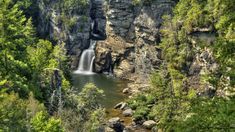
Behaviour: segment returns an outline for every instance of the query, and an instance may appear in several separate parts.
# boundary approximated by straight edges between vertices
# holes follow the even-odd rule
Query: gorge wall
[[[49,36],[49,39],[52,40],[56,43],[65,42],[66,44],[66,48],[72,59],[72,64],[73,68],[77,67],[78,59],[83,49],[89,47],[88,43],[89,37],[90,26],[91,20],[89,16],[90,10],[90,3],[86,3],[82,4],[82,3],[71,6],[71,5],[75,3],[67,3],[67,5],[61,3],[65,3],[67,2],[62,2],[55,0],[49,1],[41,0],[43,1],[38,1],[39,9],[39,20],[38,30],[41,36],[44,37]]]
[[[88,48],[90,43],[90,39],[105,39],[105,27],[106,23],[105,19],[106,19],[103,7],[104,2],[101,0],[86,0],[82,1],[78,0],[69,1],[63,0],[62,1],[54,0],[46,1],[48,0],[41,0],[36,2],[39,8],[38,15],[38,23],[37,27],[39,35],[43,38],[47,38],[53,41],[55,44],[64,42],[66,44],[66,48],[71,58],[71,63],[72,69],[77,69],[79,60],[81,54],[83,50]]]
[[[99,41],[97,45],[96,52],[97,55],[95,65],[97,72],[113,72],[114,75],[118,77],[134,81],[137,85],[131,87],[138,86],[140,89],[146,87],[149,80],[149,74],[160,66],[161,62],[161,51],[158,45],[160,42],[160,34],[159,30],[161,29],[162,21],[162,16],[171,14],[172,10],[176,3],[175,1],[169,0],[158,0],[154,1],[150,4],[134,5],[132,0],[110,0],[105,3],[106,8],[106,12],[107,24],[106,28],[107,38],[105,41]]]

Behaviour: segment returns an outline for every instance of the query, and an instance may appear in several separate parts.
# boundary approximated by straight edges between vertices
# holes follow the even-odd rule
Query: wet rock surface
[[[127,108],[127,103],[123,102],[121,102],[117,104],[114,106],[114,109],[118,109],[125,110],[123,109]]]
[[[111,128],[116,132],[122,132],[124,128],[124,126],[121,122],[120,118],[119,117],[115,117],[110,119],[109,118],[107,125],[109,125],[107,126]]]

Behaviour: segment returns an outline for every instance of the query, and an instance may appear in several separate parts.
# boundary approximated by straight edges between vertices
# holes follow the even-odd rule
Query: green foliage
[[[85,131],[88,130],[91,132],[93,132],[102,131],[103,129],[103,123],[105,122],[104,118],[105,120],[105,110],[101,108],[100,108],[96,110],[91,113],[90,118],[85,125],[84,131],[85,129]]]
[[[80,8],[88,6],[89,2],[88,0],[64,0],[64,2],[61,2],[63,5],[65,9],[65,10],[78,9],[80,6]]]
[[[5,80],[3,80],[0,78],[0,89],[2,89],[0,90],[0,93],[4,93],[6,89],[6,85],[7,85],[7,80],[5,79]],[[1,76],[0,76],[1,77]]]
[[[103,96],[103,91],[99,90],[94,84],[86,84],[83,89],[79,94],[77,94],[72,91],[67,94],[66,95],[66,106],[63,111],[61,116],[63,125],[64,126],[66,131],[79,131],[83,132],[90,131],[94,132],[98,131],[102,129],[102,125],[104,122],[105,117],[104,119],[105,114],[104,110],[97,101]]]
[[[196,98],[196,92],[192,87],[188,92],[187,98],[189,99],[193,99]]]
[[[29,61],[30,62],[28,62],[31,68],[32,74],[32,78],[31,80],[33,85],[31,85],[31,89],[33,90],[35,95],[38,99],[42,99],[44,101],[48,101],[48,99],[51,95],[51,91],[53,91],[53,89],[51,85],[52,81],[51,79],[54,75],[54,70],[60,70],[59,75],[62,79],[62,89],[64,90],[69,88],[71,84],[67,81],[69,74],[68,68],[67,61],[66,51],[64,47],[64,43],[60,44],[57,45],[53,47],[51,43],[51,42],[44,40],[39,40],[37,44],[30,46],[27,47],[27,57]],[[42,87],[42,83],[43,81],[43,85]],[[57,82],[52,82],[55,83]]]
[[[220,68],[221,68],[221,72],[225,74],[223,75],[229,76],[231,79],[231,85],[235,85],[235,73],[234,75],[235,67],[235,50],[235,41],[231,40],[228,40],[223,38],[219,38],[217,41],[215,46],[214,49],[215,56],[219,63],[222,64]],[[235,37],[234,38],[235,40]]]
[[[49,62],[48,62],[50,54],[52,50],[52,45],[49,41],[39,40],[39,42],[34,46],[35,45],[27,47],[28,58],[31,66],[32,66],[32,70],[33,70],[39,73],[39,72],[43,72],[41,71],[46,68],[49,64]]]
[[[13,93],[8,94],[6,93],[1,93],[0,96],[0,102],[1,100],[0,107],[0,130],[5,131],[31,131],[33,127],[36,127],[35,122],[31,125],[30,120],[36,120],[36,118],[40,118],[37,116],[41,113],[45,113],[45,109],[44,106],[34,99],[32,92],[30,95],[28,99],[21,99],[17,94]],[[54,128],[59,126],[58,121],[53,119],[54,118],[50,118],[47,125],[44,124],[48,131],[53,130],[57,131],[59,129],[55,130]],[[46,120],[37,120],[37,123],[42,124],[46,122]]]
[[[27,96],[28,90],[29,89],[26,84],[27,82],[27,78],[29,75],[29,69],[25,59],[26,57],[26,52],[24,52],[27,46],[33,43],[35,39],[34,35],[34,31],[32,26],[31,19],[26,19],[26,18],[23,13],[23,11],[19,10],[19,8],[20,4],[18,3],[14,4],[11,0],[7,0],[5,1],[0,1],[0,37],[0,44],[1,42],[0,48],[1,52],[0,53],[0,67],[1,75],[4,79],[8,81],[9,86],[12,87],[7,91],[14,91],[19,92],[20,97],[21,96]]]
[[[63,128],[61,126],[61,121],[58,119],[52,118],[54,117],[48,118],[50,117],[46,114],[48,113],[42,112],[38,112],[31,120],[32,127],[32,131],[37,132],[63,132]]]
[[[214,51],[214,54],[216,58],[218,63],[222,66],[220,70],[222,74],[230,77],[231,79],[231,85],[234,85],[234,61],[235,55],[234,57],[235,41],[234,42],[235,34],[235,30],[234,25],[235,21],[234,8],[235,10],[234,1],[232,0],[206,0],[208,1],[194,0],[189,1],[187,0],[183,0],[179,2],[174,10],[175,15],[172,21],[172,22],[182,26],[181,30],[185,30],[188,33],[192,32],[193,28],[208,27],[215,27],[216,31],[219,35],[215,43],[216,44],[211,47]],[[232,70],[227,70],[228,68]]]
[[[138,5],[141,3],[141,0],[132,0],[133,5],[137,6]]]
[[[156,102],[156,98],[155,94],[154,94],[144,93],[146,94],[141,94],[136,96],[128,101],[128,105],[134,110],[135,110],[134,114],[133,115],[134,119],[138,121],[139,120],[148,119],[149,117],[149,113],[151,109],[151,108],[154,104]]]
[[[221,65],[221,73],[225,75],[226,76],[230,77],[231,81],[230,83],[233,87],[235,83],[235,76],[234,72],[235,66],[234,68],[235,62],[235,56],[234,52],[235,46],[235,10],[234,1],[230,0],[224,0],[226,1],[218,0],[210,0],[209,3],[212,7],[208,8],[212,11],[213,15],[212,17],[216,20],[215,24],[215,28],[217,29],[219,36],[216,42],[214,48],[213,46],[215,56],[217,60]]]
[[[50,56],[49,65],[48,67],[52,68],[56,68],[60,69],[64,71],[67,71],[65,70],[69,67],[65,67],[67,66],[67,60],[68,60],[67,58],[65,46],[65,43],[61,43],[63,44],[59,44],[55,46],[54,47],[54,48]]]
[[[155,0],[132,0],[132,4],[135,6],[138,6],[143,4],[144,5],[149,5]]]
[[[48,5],[53,9],[57,10],[59,15],[55,18],[55,22],[61,24],[61,26],[65,28],[66,32],[68,31],[71,32],[78,32],[76,31],[82,32],[85,24],[86,26],[89,19],[88,20],[89,3],[91,1],[87,0],[70,0],[52,1],[44,0],[44,4],[43,3],[40,7],[41,10],[44,10],[44,5]],[[50,12],[45,14],[49,22],[49,20],[51,15],[54,15]],[[59,41],[57,36],[56,35],[53,39],[57,41]],[[64,37],[65,32],[61,31],[62,32],[64,32],[59,35],[63,37]],[[80,14],[78,15],[82,17],[77,17],[79,16],[74,14]]]
[[[26,117],[26,112],[25,107],[27,106],[25,101],[19,98],[18,95],[17,95],[13,93],[9,94],[10,95],[3,93],[5,94],[0,94],[0,116],[0,130],[7,131],[21,131],[26,130],[26,126],[27,122]]]
[[[64,13],[62,13],[62,16],[61,14],[60,19],[64,25],[68,26],[68,27],[71,32],[77,23],[78,21],[78,18],[76,17],[69,18],[72,16],[69,16]]]
[[[0,111],[0,131],[32,131],[31,129],[37,130],[41,122],[48,122],[41,130],[44,131],[59,131],[63,130],[60,124],[60,120],[58,119],[51,118],[45,113],[46,111],[44,106],[34,99],[33,93],[38,100],[40,98],[44,102],[42,98],[43,94],[43,90],[42,81],[48,81],[41,78],[43,75],[44,70],[50,67],[54,69],[57,68],[61,68],[62,87],[70,87],[68,81],[66,80],[68,76],[63,75],[68,73],[65,67],[68,65],[64,63],[68,60],[67,59],[63,44],[53,47],[49,41],[39,40],[35,37],[35,31],[30,18],[29,17],[30,13],[28,12],[32,1],[24,0],[14,1],[16,0],[5,0],[0,2],[0,72],[0,106],[1,110]],[[44,113],[45,118],[41,118],[39,112]],[[35,124],[36,118],[42,119],[44,120],[38,120]],[[32,125],[30,122],[31,118],[33,120]],[[18,94],[10,93],[13,91]],[[26,19],[25,13],[28,17]],[[48,90],[51,87],[47,87]]]
[[[235,130],[234,126],[233,126],[235,122],[234,118],[233,118],[235,114],[234,107],[234,100],[227,100],[219,98],[210,99],[206,99],[200,98],[202,99],[197,99],[192,101],[190,110],[183,120],[182,120],[173,125],[176,131],[184,131],[188,132],[193,131],[233,131]]]
[[[82,18],[81,18],[84,23],[89,21],[87,20],[90,19],[86,16],[82,16]]]
[[[79,93],[79,94],[81,98],[78,99],[83,102],[87,102],[87,101],[90,103],[87,103],[95,106],[98,107],[97,104],[98,98],[101,96],[103,96],[103,91],[98,89],[94,84],[90,83],[89,83],[85,85],[81,93]]]
[[[135,112],[133,116],[134,119],[136,120],[140,120],[147,119],[147,117],[150,111],[150,109],[144,106],[140,107],[138,107]]]
[[[152,119],[158,122],[158,127],[165,131],[233,131],[234,120],[231,118],[234,113],[234,101],[233,96],[235,80],[235,55],[235,42],[234,13],[235,5],[234,0],[180,0],[177,4],[174,10],[174,16],[163,16],[164,22],[161,32],[163,37],[160,46],[162,48],[164,61],[161,68],[151,75],[151,85],[150,92],[143,93],[130,100],[130,106],[137,111],[134,116],[141,119]],[[212,50],[217,63],[221,66],[217,73],[209,72],[198,75],[200,79],[200,87],[204,87],[203,84],[212,84],[217,90],[221,90],[227,93],[225,98],[229,98],[232,100],[227,100],[219,98],[209,99],[210,98],[202,99],[197,97],[197,88],[191,87],[188,83],[190,81],[190,67],[195,57],[194,53],[198,52],[198,48],[202,49],[206,47]],[[215,42],[210,44],[206,44],[200,41],[192,42],[192,34],[200,28],[207,28],[217,34]],[[155,97],[152,105],[146,104],[146,95]]]

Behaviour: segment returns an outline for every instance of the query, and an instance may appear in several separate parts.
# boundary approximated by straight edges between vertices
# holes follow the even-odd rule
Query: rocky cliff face
[[[55,0],[48,2],[41,0],[42,1],[38,1],[39,9],[39,21],[38,30],[40,34],[43,37],[48,36],[50,37],[48,38],[56,43],[65,42],[69,54],[70,54],[73,61],[72,64],[73,68],[77,67],[77,62],[82,50],[87,47],[88,47],[90,27],[91,20],[89,16],[90,10],[90,4],[83,5],[79,5],[79,3],[75,8],[75,6],[72,8],[68,7],[64,7],[67,6],[62,4],[66,2],[62,2]]]
[[[160,41],[160,35],[159,31],[161,27],[163,15],[170,14],[175,4],[175,2],[171,0],[158,0],[153,2],[149,5],[141,5],[137,6],[133,5],[132,0],[109,0],[106,4],[106,12],[107,24],[106,28],[107,38],[105,41],[98,42],[96,52],[97,56],[95,66],[97,72],[112,72],[115,76],[135,81],[141,88],[141,84],[147,83],[149,75],[153,70],[158,68],[161,63],[161,50],[157,46]]]
[[[66,43],[66,46],[68,53],[71,57],[72,61],[71,63],[72,69],[76,69],[78,65],[80,55],[83,50],[89,47],[89,42],[90,38],[97,39],[94,37],[99,37],[98,39],[105,39],[105,27],[104,29],[106,23],[103,6],[104,1],[100,0],[88,0],[82,1],[78,0],[72,1],[63,1],[53,0],[49,1],[43,0],[38,1],[39,12],[38,27],[38,31],[41,37],[45,38],[49,36],[49,39],[56,43],[60,43],[62,42]],[[92,36],[95,34],[97,36]]]

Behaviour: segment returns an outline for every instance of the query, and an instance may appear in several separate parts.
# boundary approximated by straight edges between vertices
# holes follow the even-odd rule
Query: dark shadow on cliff
[[[102,0],[91,0],[90,17],[92,21],[91,24],[90,39],[97,40],[105,40],[107,38],[105,29],[106,25],[106,20],[104,8],[104,1]]]

